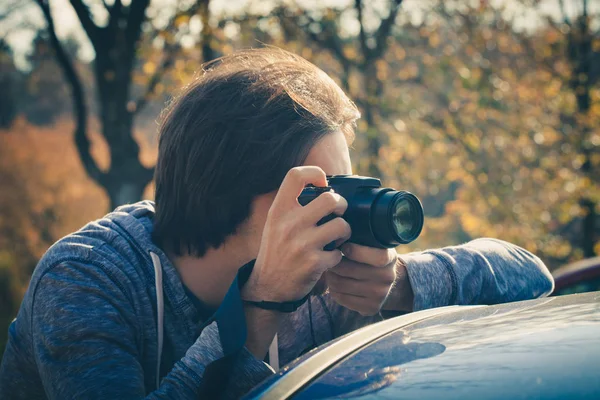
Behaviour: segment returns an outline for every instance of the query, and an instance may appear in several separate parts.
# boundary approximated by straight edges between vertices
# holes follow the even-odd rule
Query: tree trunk
[[[129,54],[132,50],[117,43],[108,43],[106,47],[97,49],[97,55],[94,66],[102,127],[102,133],[109,146],[110,152],[110,167],[99,183],[103,186],[109,196],[111,210],[122,204],[132,203],[141,200],[145,188],[153,177],[153,169],[144,167],[139,160],[139,146],[133,136],[133,122],[135,109],[130,107],[130,89],[132,78],[132,68],[133,56]],[[120,37],[118,32],[114,38]]]
[[[573,64],[573,71],[571,81],[571,86],[575,92],[578,112],[584,116],[589,116],[591,107],[592,75],[591,77],[593,55],[592,42],[592,33],[589,25],[587,4],[584,0],[583,13],[577,24],[578,33],[570,33],[568,52]],[[596,231],[596,202],[585,195],[579,202],[585,212],[582,224],[581,246],[586,258],[595,257]],[[594,181],[594,167],[589,146],[588,139],[590,132],[586,123],[581,128],[581,137],[580,141],[585,158],[582,168],[582,174]]]
[[[379,104],[382,93],[381,83],[377,77],[376,67],[374,62],[367,62],[365,68],[364,76],[366,99],[364,106],[364,119],[367,125],[367,149],[369,161],[368,168],[368,175],[374,177],[381,177],[382,173],[379,167],[379,154],[382,144],[381,135],[376,126],[374,111],[374,107]]]
[[[149,0],[132,0],[126,6],[120,1],[115,1],[110,5],[106,5],[109,17],[106,25],[101,27],[95,24],[87,6],[82,0],[69,0],[95,51],[94,72],[98,98],[100,120],[102,124],[102,133],[110,150],[110,170],[101,171],[90,152],[91,144],[87,136],[87,109],[83,87],[74,66],[56,35],[48,0],[37,0],[47,22],[51,41],[58,61],[72,90],[74,113],[76,117],[75,142],[80,158],[88,175],[106,190],[113,208],[121,204],[134,202],[140,200],[144,189],[153,177],[153,168],[146,168],[139,162],[139,147],[133,136],[133,120],[136,103],[129,98],[136,51]],[[205,2],[208,7],[208,0],[199,0]]]
[[[582,244],[584,256],[586,258],[590,258],[595,256],[596,230],[596,223],[597,215],[595,209],[595,203],[588,199],[582,199],[580,203],[585,211],[585,216],[583,220],[582,239]]]
[[[202,62],[205,63],[210,61],[216,58],[214,50],[212,47],[212,43],[213,34],[212,30],[210,26],[210,9],[209,11],[210,0],[201,0],[200,10],[200,14],[202,23],[201,41],[202,45]]]
[[[140,184],[140,182],[134,182],[121,181],[117,182],[112,182],[109,186],[105,188],[108,194],[110,202],[110,210],[113,210],[121,205],[135,203],[141,199],[145,188],[147,184]]]
[[[133,115],[123,106],[117,106],[123,99],[103,98],[103,119],[102,123],[104,136],[110,144],[110,170],[106,173],[105,180],[101,183],[109,195],[112,209],[120,205],[139,201],[145,188],[153,178],[153,169],[144,167],[139,160],[139,146],[133,137]]]

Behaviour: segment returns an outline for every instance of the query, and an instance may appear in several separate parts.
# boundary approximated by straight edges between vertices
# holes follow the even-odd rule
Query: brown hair
[[[359,113],[355,106],[329,76],[308,61],[292,53],[277,48],[264,48],[238,52],[218,59],[205,66],[202,75],[187,87],[166,109],[160,131],[159,152],[155,175],[156,183],[156,211],[153,236],[156,243],[178,254],[185,253],[202,256],[209,247],[217,248],[248,218],[252,200],[258,195],[277,190],[289,169],[302,164],[315,143],[328,133],[341,130],[350,138]]]

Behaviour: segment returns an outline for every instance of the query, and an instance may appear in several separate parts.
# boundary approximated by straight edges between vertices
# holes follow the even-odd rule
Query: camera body
[[[307,186],[302,192],[298,198],[299,203],[304,206],[323,193],[332,190],[346,199],[349,206],[342,217],[351,225],[352,235],[349,241],[355,243],[371,247],[382,248],[391,248],[414,241],[419,235],[422,229],[424,219],[422,206],[418,198],[409,192],[396,190],[389,188],[382,188],[380,180],[376,178],[351,175],[328,176],[328,187]],[[332,214],[320,220],[319,225],[337,217]],[[328,250],[332,249],[332,244],[328,244],[325,249]]]

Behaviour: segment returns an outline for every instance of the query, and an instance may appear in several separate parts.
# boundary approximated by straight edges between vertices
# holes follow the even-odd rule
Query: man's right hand
[[[339,217],[317,227],[317,222],[332,213],[342,216],[347,207],[347,201],[341,196],[332,192],[323,193],[305,207],[301,206],[297,198],[308,183],[317,186],[327,186],[326,175],[321,168],[313,166],[304,166],[291,169],[285,177],[269,211],[263,232],[260,248],[253,272],[244,288],[243,296],[246,300],[283,302],[301,299],[309,293],[325,271],[337,265],[343,259],[340,250],[326,251],[322,248],[332,241],[344,241],[350,238],[351,232],[349,224]]]

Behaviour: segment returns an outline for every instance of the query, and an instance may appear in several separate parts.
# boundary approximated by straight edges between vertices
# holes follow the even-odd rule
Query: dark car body
[[[596,291],[600,290],[600,257],[593,257],[566,265],[554,271],[553,275],[555,282],[555,288],[552,295],[560,295]]]
[[[247,398],[276,399],[309,399],[332,398],[385,399],[600,399],[600,291],[491,306],[457,306],[434,309],[393,318],[361,329],[316,349],[287,366],[250,393]]]

